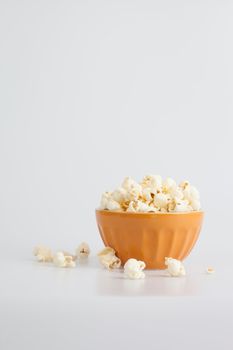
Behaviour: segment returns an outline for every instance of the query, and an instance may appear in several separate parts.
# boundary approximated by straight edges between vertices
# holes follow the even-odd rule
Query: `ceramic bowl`
[[[147,269],[165,269],[164,258],[169,257],[182,260],[190,253],[198,238],[202,225],[204,212],[199,211],[176,213],[136,213],[116,212],[104,210],[96,210],[96,217],[99,231],[105,246],[110,246],[116,251],[116,255],[120,258],[123,264],[130,258],[135,258],[144,261]]]

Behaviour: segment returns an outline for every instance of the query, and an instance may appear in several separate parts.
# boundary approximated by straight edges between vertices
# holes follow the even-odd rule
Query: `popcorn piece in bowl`
[[[128,207],[126,211],[129,212],[155,212],[158,210],[153,206],[148,204],[140,200],[136,200],[138,201],[132,201],[130,202]]]
[[[192,211],[192,207],[190,206],[188,201],[186,200],[181,200],[177,202],[176,203],[174,210],[176,212],[185,212]]]
[[[182,181],[179,185],[179,186],[183,191],[187,186],[191,186],[190,185],[189,181],[185,180],[186,181]]]
[[[116,211],[121,209],[121,205],[116,201],[112,198],[112,194],[108,192],[104,192],[101,199],[100,209],[104,209]]]
[[[126,177],[122,184],[122,188],[126,191],[126,194],[125,199],[130,201],[133,200],[137,200],[142,194],[142,189],[141,185],[136,182],[136,181],[129,177]]]
[[[143,179],[141,183],[141,186],[144,188],[148,188],[152,194],[156,194],[159,191],[161,191],[162,185],[162,177],[159,175],[146,175]]]
[[[170,200],[171,200],[171,196],[170,198],[169,194],[159,193],[154,196],[154,201],[153,201],[156,208],[161,209],[163,208],[166,209]]]
[[[36,256],[39,262],[51,262],[53,261],[53,257],[52,252],[50,249],[50,248],[42,246],[36,246],[33,251],[34,256]]]
[[[121,260],[115,255],[115,250],[110,247],[105,247],[103,250],[98,253],[98,257],[101,264],[106,268],[110,270],[120,268],[121,264]]]
[[[150,188],[143,188],[142,190],[141,199],[145,201],[146,202],[151,202],[153,199],[153,194],[151,192]]]
[[[125,210],[128,212],[137,212],[137,203],[134,201],[130,201],[130,202],[127,209]]]
[[[76,265],[74,258],[71,254],[69,255],[68,255],[69,253],[61,251],[59,251],[54,255],[53,260],[54,264],[58,267],[75,267]]]
[[[102,195],[100,209],[105,210],[129,212],[154,212],[159,211],[164,213],[169,212],[182,212],[199,211],[201,208],[199,193],[195,187],[190,185],[189,181],[184,181],[178,186],[175,180],[168,178],[163,181],[161,175],[146,175],[139,184],[130,177],[126,177],[121,186],[112,192],[106,192]]]
[[[119,188],[115,190],[112,194],[112,199],[120,204],[126,201],[127,199],[128,198],[126,189],[122,187],[119,187]]]
[[[169,177],[170,178],[168,178],[164,181],[162,185],[162,189],[164,193],[169,193],[173,191],[177,188],[177,184],[176,183],[174,179],[173,181],[173,179]]]
[[[127,278],[134,279],[141,279],[145,278],[145,275],[143,271],[144,270],[146,266],[144,262],[131,258],[125,263],[124,268],[124,273]]]
[[[76,257],[79,258],[88,258],[88,257],[90,253],[90,248],[88,244],[84,242],[82,242],[76,249]]]
[[[174,259],[170,257],[165,257],[165,265],[167,266],[167,270],[170,275],[174,277],[186,276],[184,275],[186,274],[184,266],[180,260]]]
[[[136,205],[137,210],[135,211],[140,212],[155,212],[158,210],[152,205],[148,205],[148,204],[141,201],[137,201],[137,207]]]

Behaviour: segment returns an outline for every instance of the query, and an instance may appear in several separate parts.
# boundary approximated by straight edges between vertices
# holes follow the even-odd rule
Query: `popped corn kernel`
[[[128,198],[127,196],[127,192],[125,188],[121,187],[119,188],[114,191],[113,191],[112,195],[112,199],[119,203],[123,203]]]
[[[212,267],[208,267],[206,270],[207,275],[208,274],[212,274],[216,272],[215,271]]]
[[[184,276],[186,274],[184,266],[181,261],[177,260],[170,257],[165,257],[165,265],[167,266],[167,270],[170,275],[174,277]]]
[[[88,244],[84,242],[82,242],[76,249],[76,254],[77,258],[88,258],[88,257],[90,253],[90,248]]]
[[[185,180],[186,181],[182,181],[179,185],[180,188],[184,190],[186,187],[190,185],[189,181]]]
[[[129,200],[129,201],[138,199],[141,195],[142,193],[142,189],[141,185],[136,182],[136,181],[129,177],[126,177],[123,182],[122,185],[122,189],[123,187],[126,191],[126,194],[125,199]]]
[[[153,205],[150,205],[139,200],[136,203],[136,211],[139,212],[155,212],[157,211],[157,207],[156,209]]]
[[[173,178],[168,177],[167,179],[163,181],[162,186],[163,191],[164,193],[168,193],[172,190],[177,188],[177,184],[176,184],[175,180],[171,179]]]
[[[145,269],[146,266],[144,262],[132,258],[128,260],[127,261],[124,266],[124,271],[125,277],[132,279],[141,279],[145,278],[145,275],[143,271],[141,270]]]
[[[112,194],[109,192],[104,192],[102,196],[100,205],[100,209],[115,210],[120,210],[121,208],[120,204],[112,198]]]
[[[125,210],[128,212],[136,212],[137,210],[137,205],[135,201],[131,201],[129,204],[127,209]]]
[[[179,200],[176,204],[174,210],[176,212],[185,212],[192,211],[192,207],[189,204],[187,200]]]
[[[171,199],[171,198],[168,194],[160,193],[159,193],[154,196],[154,200],[153,201],[156,208],[161,209],[166,209],[168,204]]]
[[[42,246],[36,246],[33,251],[34,256],[36,256],[38,261],[41,262],[51,262],[53,261],[53,257],[52,252],[50,249],[50,248]]]
[[[144,188],[142,189],[142,193],[141,197],[144,201],[149,202],[150,202],[154,199],[153,198],[152,194],[149,188]]]
[[[151,193],[155,194],[158,192],[156,191],[161,191],[162,187],[162,177],[159,175],[146,175],[143,179],[141,183],[142,188],[149,188]]]
[[[191,199],[190,205],[194,211],[197,211],[201,209],[201,205],[199,200],[195,199],[193,199],[192,201]]]
[[[110,270],[120,268],[121,264],[121,260],[115,255],[115,250],[110,247],[106,247],[98,253],[98,257],[101,264],[106,268]]]
[[[188,200],[190,202],[195,199],[195,200],[199,200],[200,198],[200,196],[198,190],[193,186],[188,185],[183,191],[184,197],[184,199]]]
[[[58,267],[75,267],[76,265],[76,264],[72,255],[65,255],[69,253],[66,253],[62,251],[59,251],[54,255],[53,260],[54,264]]]

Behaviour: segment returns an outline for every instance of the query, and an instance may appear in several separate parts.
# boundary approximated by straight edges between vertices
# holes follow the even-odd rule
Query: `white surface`
[[[232,325],[233,319],[232,300],[233,290],[230,266],[222,264],[214,265],[216,273],[208,276],[205,272],[205,263],[195,265],[186,260],[187,276],[182,278],[168,277],[165,271],[146,271],[146,280],[129,280],[124,278],[123,271],[110,272],[101,268],[93,255],[88,262],[80,264],[74,269],[57,268],[47,264],[38,263],[31,260],[17,261],[13,259],[9,261],[4,261],[6,268],[0,267],[1,284],[0,301],[0,324],[1,328],[0,339],[0,348],[5,350],[18,348],[23,349],[63,349],[68,347],[80,349],[109,349],[130,348],[139,349],[143,348],[174,349],[221,349],[229,349],[233,346]]]
[[[68,0],[1,0],[0,5],[0,243],[1,250],[0,277],[0,350],[59,349],[74,347],[78,349],[110,348],[203,349],[232,349],[232,309],[231,260],[233,239],[232,230],[232,162],[233,92],[232,1],[208,0],[165,1],[145,0],[94,1]],[[204,225],[199,241],[187,262],[191,273],[183,280],[174,280],[152,275],[144,281],[127,281],[93,267],[62,271],[37,265],[30,260],[30,253],[34,245],[45,244],[54,249],[74,249],[83,239],[89,243],[94,252],[102,246],[96,226],[94,212],[103,191],[115,188],[127,174],[138,180],[148,172],[173,177],[178,181],[188,179],[200,190],[203,208],[206,213]],[[216,267],[216,276],[207,276],[202,274],[208,264]]]

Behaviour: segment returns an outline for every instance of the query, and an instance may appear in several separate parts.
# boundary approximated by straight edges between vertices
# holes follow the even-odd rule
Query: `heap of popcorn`
[[[201,209],[199,191],[187,181],[183,181],[179,185],[171,178],[164,179],[159,175],[146,175],[140,183],[129,177],[126,177],[121,186],[112,192],[106,192],[102,194],[100,206],[101,210],[132,212],[184,212],[197,211]]]

